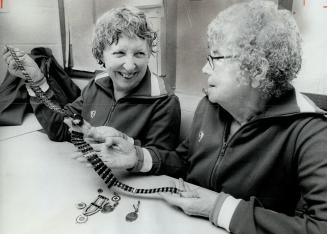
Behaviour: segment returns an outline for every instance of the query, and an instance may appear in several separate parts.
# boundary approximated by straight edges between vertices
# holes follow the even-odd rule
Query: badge
[[[203,131],[200,131],[198,137],[198,141],[199,143],[202,139],[204,135]]]
[[[96,114],[96,110],[92,110],[91,112],[90,110],[90,117],[93,118],[94,118]]]

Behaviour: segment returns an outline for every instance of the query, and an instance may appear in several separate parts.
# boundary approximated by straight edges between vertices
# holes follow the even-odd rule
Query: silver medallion
[[[77,215],[76,222],[79,223],[83,223],[87,222],[88,218],[87,216],[83,215],[79,215],[78,217]]]
[[[87,205],[83,202],[79,202],[81,203],[77,203],[76,206],[77,209],[84,209],[86,206]]]
[[[121,197],[116,193],[114,193],[114,196],[110,199],[115,202],[116,202],[120,201]]]

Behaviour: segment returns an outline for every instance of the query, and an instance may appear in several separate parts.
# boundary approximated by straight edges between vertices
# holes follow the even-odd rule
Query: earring
[[[98,60],[98,64],[104,68],[105,68],[105,64],[100,60]]]

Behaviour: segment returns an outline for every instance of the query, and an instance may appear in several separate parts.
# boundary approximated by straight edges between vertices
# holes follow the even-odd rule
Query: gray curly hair
[[[154,52],[153,49],[155,45],[155,41],[157,37],[157,33],[151,29],[147,21],[145,14],[140,10],[134,7],[128,6],[118,8],[114,8],[110,10],[104,14],[97,20],[95,28],[93,35],[92,44],[92,53],[93,55],[100,65],[103,64],[102,59],[104,49],[108,45],[112,45],[113,43],[117,43],[122,33],[130,38],[140,37],[139,38],[146,40],[147,43],[151,52]]]
[[[277,7],[273,2],[269,1],[254,0],[249,2],[236,4],[221,12],[208,26],[208,38],[209,46],[219,43],[225,43],[239,61],[241,65],[241,71],[240,82],[251,83],[252,87],[261,89],[265,95],[278,97],[291,88],[290,81],[296,78],[297,74],[301,67],[301,39],[299,31],[295,21],[293,17],[289,11],[277,9]],[[267,74],[264,76],[256,76],[263,73]]]

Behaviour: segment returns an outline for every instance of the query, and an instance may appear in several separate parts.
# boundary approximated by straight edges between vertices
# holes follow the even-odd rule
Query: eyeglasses
[[[237,56],[230,56],[232,55],[228,56],[215,56],[217,57],[209,55],[207,56],[207,60],[212,70],[213,69],[215,68],[214,61],[214,60],[218,60],[225,59],[235,58]]]

